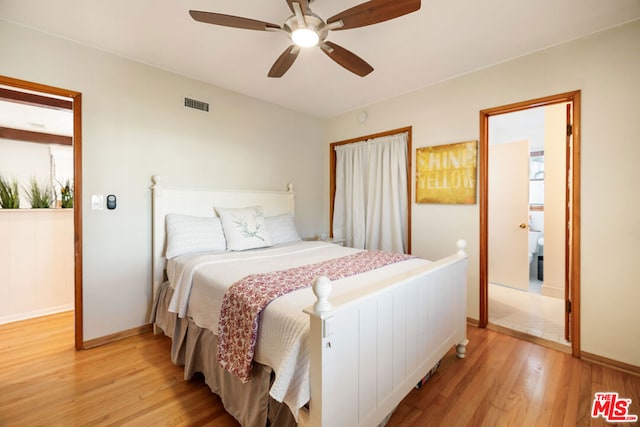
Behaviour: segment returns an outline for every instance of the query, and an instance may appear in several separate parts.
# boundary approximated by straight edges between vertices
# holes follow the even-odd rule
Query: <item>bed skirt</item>
[[[211,331],[198,326],[188,318],[178,318],[177,314],[168,312],[168,305],[174,291],[165,283],[160,290],[156,304],[154,322],[172,341],[171,359],[174,364],[184,367],[184,380],[190,380],[196,372],[202,373],[211,391],[220,397],[224,407],[243,427],[294,427],[296,423],[288,407],[270,397],[269,392],[274,374],[271,368],[254,362],[253,375],[249,382],[243,383],[236,377],[219,366],[216,356],[217,338]]]

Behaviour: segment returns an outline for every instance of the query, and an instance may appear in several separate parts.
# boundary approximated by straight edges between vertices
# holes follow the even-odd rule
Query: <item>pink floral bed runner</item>
[[[221,308],[218,331],[218,360],[221,366],[245,382],[251,378],[252,363],[258,332],[258,315],[273,299],[298,289],[311,286],[314,279],[319,276],[326,276],[332,281],[368,271],[411,258],[411,255],[367,250],[351,255],[314,264],[273,272],[250,275],[233,284],[225,294]]]

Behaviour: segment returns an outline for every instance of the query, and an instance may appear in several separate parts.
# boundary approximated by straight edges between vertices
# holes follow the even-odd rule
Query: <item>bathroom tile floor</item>
[[[489,322],[506,328],[526,333],[530,335],[565,345],[570,345],[564,338],[564,300],[494,284],[489,283]]]
[[[543,282],[539,280],[534,279],[530,279],[529,288],[529,292],[535,293],[537,294],[541,294],[541,287]]]

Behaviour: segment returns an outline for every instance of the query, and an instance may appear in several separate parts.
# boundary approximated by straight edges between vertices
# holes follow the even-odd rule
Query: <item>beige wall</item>
[[[361,125],[356,118],[360,110],[322,121],[178,76],[0,21],[0,74],[83,92],[84,195],[115,193],[120,205],[116,211],[91,211],[84,204],[84,268],[85,340],[146,324],[150,300],[150,225],[149,176],[160,173],[168,183],[235,188],[278,188],[288,181],[296,183],[298,224],[304,236],[328,229],[328,142],[413,125],[413,148],[477,139],[480,109],[578,89],[582,90],[582,337],[582,350],[640,366],[640,331],[636,305],[640,298],[640,276],[635,266],[640,238],[640,223],[634,160],[640,157],[638,114],[640,110],[640,56],[638,52],[640,22],[530,55],[368,107],[369,120]],[[478,204],[469,206],[413,205],[413,248],[415,253],[433,259],[452,252],[457,238],[467,238],[470,256],[469,271],[468,316],[478,318]],[[209,115],[181,108],[180,99],[187,94],[212,103]]]
[[[17,181],[21,208],[30,208],[30,203],[26,189],[30,187],[31,180],[35,178],[39,184],[51,184],[50,149],[48,144],[1,139],[0,141],[0,175],[6,180],[10,182]],[[8,151],[12,155],[7,155]]]
[[[636,305],[640,298],[640,271],[635,267],[640,241],[640,222],[637,217],[640,206],[635,170],[640,151],[638,142],[640,105],[640,57],[638,50],[640,35],[640,21],[612,30],[533,54],[333,118],[327,124],[328,142],[341,140],[411,125],[413,129],[413,148],[479,139],[479,110],[578,89],[582,90],[582,165],[581,220],[582,242],[581,278],[582,350],[640,367],[640,321]],[[457,238],[467,238],[470,256],[469,271],[468,316],[477,319],[479,314],[478,258],[479,224],[478,206],[442,206],[413,204],[413,252],[431,258],[436,258],[452,251]],[[363,125],[357,121],[357,114],[364,109],[370,117]]]
[[[83,105],[83,225],[84,339],[88,340],[147,324],[151,303],[151,247],[150,176],[158,173],[168,185],[190,185],[226,189],[286,189],[287,182],[294,182],[297,193],[297,224],[302,235],[314,235],[327,222],[321,176],[327,172],[325,166],[317,160],[324,152],[323,124],[320,120],[105,53],[15,25],[0,20],[0,74],[81,92]],[[92,194],[116,194],[119,207],[115,210],[91,211],[89,201]],[[182,96],[190,96],[210,103],[210,114],[182,107]]]

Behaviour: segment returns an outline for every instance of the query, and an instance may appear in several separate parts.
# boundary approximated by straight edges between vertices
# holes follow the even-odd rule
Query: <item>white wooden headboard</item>
[[[265,216],[271,216],[289,213],[294,213],[295,197],[292,184],[288,184],[287,191],[218,190],[170,187],[165,186],[159,176],[153,175],[152,180],[152,289],[153,304],[155,303],[158,291],[165,279],[166,260],[165,255],[166,235],[165,216],[170,213],[176,213],[197,216],[216,216],[215,207],[237,208],[258,205],[262,206]]]

